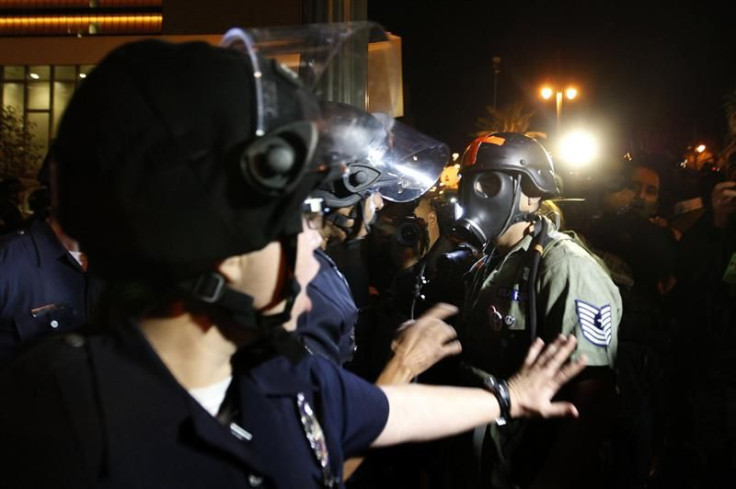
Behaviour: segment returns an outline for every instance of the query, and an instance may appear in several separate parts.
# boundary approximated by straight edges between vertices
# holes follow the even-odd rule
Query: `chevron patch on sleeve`
[[[576,310],[583,336],[594,345],[602,347],[606,347],[610,344],[612,336],[612,325],[611,306],[607,304],[599,308],[595,306],[580,300],[575,300],[576,306]]]

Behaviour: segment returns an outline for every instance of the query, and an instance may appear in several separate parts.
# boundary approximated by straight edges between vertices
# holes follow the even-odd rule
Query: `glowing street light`
[[[598,157],[600,149],[598,137],[586,130],[577,130],[567,134],[558,143],[559,158],[573,168],[578,169],[585,167],[595,161]]]
[[[560,129],[560,122],[563,96],[569,100],[573,100],[579,95],[578,90],[574,87],[568,87],[564,89],[556,88],[546,85],[541,89],[540,93],[543,99],[548,100],[554,95],[556,100],[556,131],[559,135]]]

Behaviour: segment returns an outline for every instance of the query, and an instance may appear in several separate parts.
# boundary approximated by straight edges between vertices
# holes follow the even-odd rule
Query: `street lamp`
[[[556,100],[556,131],[558,135],[560,131],[560,122],[563,96],[569,100],[575,99],[578,95],[578,90],[574,87],[570,86],[564,89],[556,88],[547,85],[542,88],[540,92],[543,99],[548,100],[555,94]]]

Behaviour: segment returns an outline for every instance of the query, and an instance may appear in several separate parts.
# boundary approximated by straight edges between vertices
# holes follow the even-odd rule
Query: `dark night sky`
[[[369,0],[368,18],[383,25],[389,31],[402,37],[404,70],[406,122],[451,145],[453,151],[461,151],[476,130],[475,121],[493,101],[492,56],[502,57],[497,99],[498,106],[524,101],[536,112],[531,130],[554,131],[554,103],[538,100],[538,89],[544,78],[557,77],[580,84],[581,100],[563,104],[563,125],[578,120],[593,128],[606,128],[616,152],[628,145],[650,149],[666,148],[678,152],[698,140],[720,145],[726,129],[722,106],[724,96],[736,87],[736,31],[727,8],[708,1],[691,4],[618,1],[596,2],[404,1]]]

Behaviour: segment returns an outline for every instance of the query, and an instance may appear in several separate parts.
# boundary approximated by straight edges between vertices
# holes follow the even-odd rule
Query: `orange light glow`
[[[571,87],[566,89],[565,94],[567,98],[571,100],[576,98],[578,94],[578,92],[576,88]]]
[[[543,87],[540,92],[542,97],[545,99],[550,99],[554,93],[551,87]]]
[[[60,8],[90,8],[90,0],[0,0],[0,8],[19,9]],[[132,8],[147,7],[161,7],[163,0],[98,0],[98,6],[102,8]]]
[[[117,32],[160,32],[162,24],[162,14],[147,14],[145,15],[91,15],[57,16],[9,17],[0,18],[0,32],[6,34],[18,34],[41,33],[45,34],[86,32],[91,24],[95,24],[100,32],[104,33]]]

